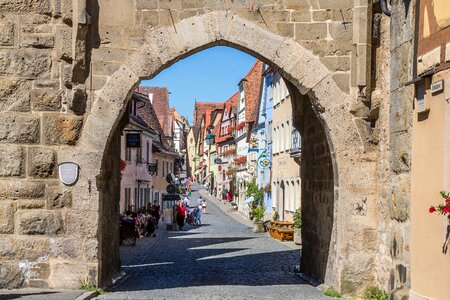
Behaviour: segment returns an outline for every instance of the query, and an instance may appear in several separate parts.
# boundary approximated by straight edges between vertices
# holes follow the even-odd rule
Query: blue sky
[[[152,79],[140,82],[142,86],[153,86],[168,87],[170,93],[169,98],[171,107],[175,107],[180,114],[188,118],[189,122],[192,123],[194,103],[195,100],[203,102],[224,102],[238,90],[237,84],[248,72],[255,62],[255,58],[243,52],[228,47],[218,46],[201,51],[182,60],[173,65],[169,68],[164,70]]]

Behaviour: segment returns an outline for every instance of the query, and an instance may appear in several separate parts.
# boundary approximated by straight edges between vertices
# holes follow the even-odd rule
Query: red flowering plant
[[[449,213],[450,213],[450,192],[446,193],[445,191],[441,191],[440,193],[441,197],[445,199],[444,203],[436,205],[437,206],[432,206],[429,208],[429,212],[432,213],[437,211],[441,214],[445,215]]]

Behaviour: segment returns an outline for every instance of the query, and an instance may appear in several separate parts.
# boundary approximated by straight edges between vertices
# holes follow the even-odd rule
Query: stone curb
[[[86,292],[85,292],[81,295],[74,299],[75,300],[88,300],[92,299],[100,294],[96,291],[88,291]]]

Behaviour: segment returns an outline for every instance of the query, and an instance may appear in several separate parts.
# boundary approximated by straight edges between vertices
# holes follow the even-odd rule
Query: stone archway
[[[326,256],[328,261],[322,264],[326,269],[321,271],[325,282],[343,291],[353,291],[374,281],[373,258],[375,249],[368,249],[365,245],[367,238],[373,244],[374,225],[369,217],[349,218],[355,202],[366,196],[367,183],[374,182],[367,168],[375,168],[375,163],[367,163],[364,140],[364,129],[358,128],[353,117],[349,112],[350,96],[342,91],[337,85],[326,67],[312,53],[290,38],[283,38],[229,12],[211,12],[206,14],[186,19],[177,23],[172,27],[157,28],[149,31],[146,36],[146,43],[125,63],[111,76],[106,84],[97,94],[90,114],[87,119],[79,142],[74,152],[70,154],[80,158],[80,166],[90,169],[89,173],[97,182],[96,194],[90,194],[92,201],[96,197],[101,200],[105,178],[114,173],[110,168],[106,170],[102,164],[110,155],[108,146],[117,139],[114,135],[131,93],[140,80],[154,76],[180,59],[212,46],[225,45],[242,50],[274,66],[300,93],[309,97],[312,109],[322,125],[329,149],[334,177],[334,208],[329,252]],[[117,258],[106,258],[106,252],[110,252],[110,247],[106,244],[109,239],[102,239],[108,218],[114,217],[114,210],[106,208],[100,203],[100,215],[103,208],[109,212],[99,220],[98,282],[107,283],[114,270],[105,266]],[[73,188],[84,195],[86,186],[81,185]],[[306,273],[317,274],[313,269]],[[365,174],[361,177],[361,170],[365,170]]]

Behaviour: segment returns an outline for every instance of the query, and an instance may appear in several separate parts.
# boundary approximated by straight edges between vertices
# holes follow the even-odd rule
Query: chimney
[[[153,93],[149,93],[148,95],[149,97],[150,102],[153,106]]]

